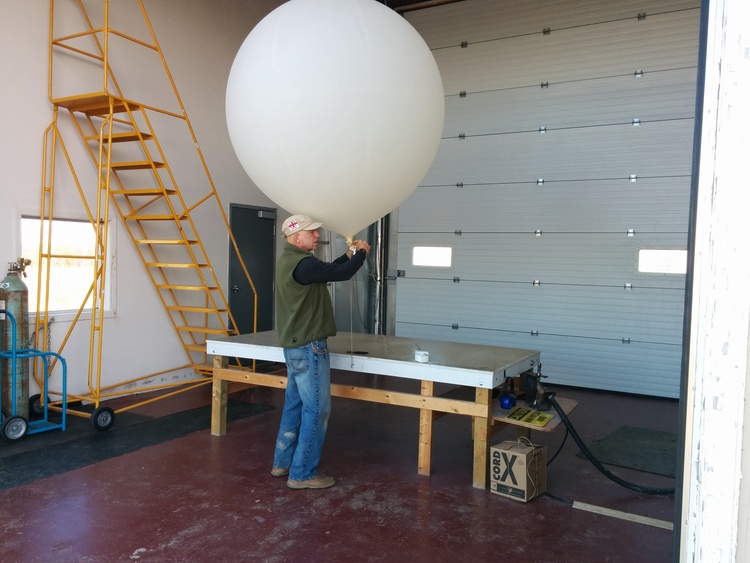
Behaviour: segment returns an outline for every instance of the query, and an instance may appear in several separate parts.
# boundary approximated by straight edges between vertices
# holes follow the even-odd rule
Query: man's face
[[[317,230],[305,230],[297,233],[293,236],[297,237],[298,243],[297,245],[298,247],[308,251],[313,251],[317,248],[317,244],[320,234]]]

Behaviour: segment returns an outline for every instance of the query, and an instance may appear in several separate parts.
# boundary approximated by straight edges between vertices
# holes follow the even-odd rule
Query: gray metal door
[[[239,249],[243,261],[248,270],[257,294],[257,331],[271,330],[273,326],[273,318],[275,255],[275,239],[276,213],[275,209],[236,204],[230,204],[230,225]],[[233,248],[229,248],[229,306],[241,334],[253,332],[253,318],[255,306],[252,288],[246,278]]]

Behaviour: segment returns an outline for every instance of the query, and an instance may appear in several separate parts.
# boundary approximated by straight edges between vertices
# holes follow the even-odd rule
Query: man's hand
[[[354,246],[355,252],[361,250],[365,250],[366,253],[369,254],[371,246],[365,241],[359,240],[356,240],[352,241],[352,243],[353,248]]]

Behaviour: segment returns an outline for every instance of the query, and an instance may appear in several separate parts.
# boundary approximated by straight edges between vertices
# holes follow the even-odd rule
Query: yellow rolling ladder
[[[112,424],[115,412],[126,410],[209,383],[211,372],[204,341],[212,336],[236,334],[236,325],[198,232],[195,215],[217,217],[209,227],[225,227],[237,256],[241,259],[224,211],[193,130],[141,0],[129,0],[129,23],[133,19],[132,9],[137,3],[146,35],[140,38],[111,27],[110,0],[97,0],[101,25],[94,25],[84,0],[50,0],[49,75],[49,96],[55,115],[44,136],[43,182],[40,211],[41,235],[36,341],[47,342],[50,320],[48,304],[52,259],[55,186],[59,174],[58,155],[63,155],[96,237],[94,271],[88,293],[61,344],[60,354],[77,324],[91,312],[88,393],[69,395],[67,400],[93,404],[93,413],[68,407],[68,413],[90,417],[95,428],[105,430]],[[102,388],[101,378],[105,291],[108,272],[108,227],[112,212],[122,221],[187,355],[188,363],[167,372],[190,367],[203,378],[183,382],[138,387],[139,391],[164,390],[155,397],[114,410],[99,402],[133,391],[122,389],[165,372],[143,375]],[[159,108],[126,97],[115,79],[112,60],[113,41],[157,55],[178,109]],[[168,127],[171,140],[176,123],[186,130],[205,178],[203,191],[182,193],[157,134],[157,124]],[[53,91],[58,67],[82,61],[97,65],[99,77],[94,87],[70,81],[84,93],[57,95]],[[89,157],[78,163],[64,142],[61,121],[64,115],[67,127],[76,131]],[[55,27],[56,7],[69,29],[71,20],[79,22],[81,28],[58,35]],[[96,190],[87,186],[80,169],[95,166]],[[243,262],[242,267],[252,289],[257,312],[257,293]]]

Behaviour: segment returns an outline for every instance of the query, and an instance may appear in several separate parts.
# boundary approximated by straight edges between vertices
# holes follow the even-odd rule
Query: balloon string
[[[350,285],[349,299],[350,301],[350,339],[350,367],[354,367],[354,363],[353,359],[354,357],[353,334],[353,299],[354,279],[352,279],[349,285]]]

